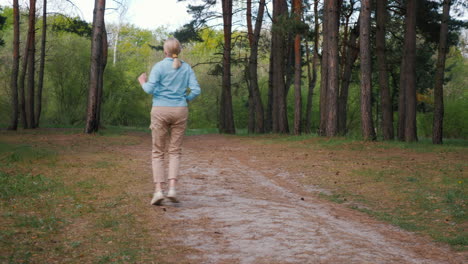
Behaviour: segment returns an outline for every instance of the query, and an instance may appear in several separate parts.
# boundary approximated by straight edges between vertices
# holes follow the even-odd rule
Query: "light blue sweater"
[[[172,58],[166,58],[155,64],[152,69],[147,82],[142,85],[143,90],[147,93],[153,95],[153,106],[168,106],[172,107],[187,106],[187,101],[191,101],[201,93],[201,90],[193,70],[188,64],[182,61],[182,65],[177,69],[172,68],[173,60]],[[190,91],[187,95],[187,88],[190,88]]]

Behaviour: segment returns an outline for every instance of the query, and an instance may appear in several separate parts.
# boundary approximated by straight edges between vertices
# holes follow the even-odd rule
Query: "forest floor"
[[[330,140],[316,137],[198,135],[185,138],[178,191],[181,203],[175,204],[165,201],[161,207],[149,205],[153,189],[151,173],[150,149],[151,139],[149,133],[107,133],[90,136],[75,131],[42,129],[18,133],[0,132],[0,262],[25,263],[317,263],[467,263],[466,185],[468,152],[466,146],[431,146],[373,143],[341,139]]]

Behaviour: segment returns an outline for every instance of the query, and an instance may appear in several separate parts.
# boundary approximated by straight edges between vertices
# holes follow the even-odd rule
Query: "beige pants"
[[[188,107],[161,107],[158,106],[152,107],[151,114],[152,146],[152,160],[153,178],[155,183],[160,183],[165,182],[164,158],[167,147],[167,151],[169,162],[168,179],[177,179],[179,168],[181,153],[181,146],[186,127],[188,115]]]

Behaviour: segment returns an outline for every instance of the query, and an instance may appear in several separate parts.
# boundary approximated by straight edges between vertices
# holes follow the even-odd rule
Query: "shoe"
[[[151,205],[161,205],[162,201],[164,200],[164,196],[162,192],[163,191],[157,191],[159,192],[155,192],[151,201]]]
[[[176,196],[176,193],[175,188],[173,188],[169,189],[169,191],[167,197],[171,202],[175,203],[179,203],[179,201]]]

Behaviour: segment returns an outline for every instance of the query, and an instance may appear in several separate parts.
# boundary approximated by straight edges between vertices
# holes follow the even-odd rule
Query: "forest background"
[[[149,112],[151,105],[151,97],[143,92],[135,78],[141,73],[149,72],[153,64],[164,57],[160,47],[166,37],[175,36],[182,40],[184,48],[181,57],[194,68],[202,89],[202,95],[190,105],[189,128],[217,129],[220,123],[220,105],[222,90],[224,34],[222,25],[208,24],[208,20],[219,21],[224,15],[218,12],[220,1],[199,1],[200,5],[190,6],[195,21],[173,32],[164,27],[148,30],[126,23],[106,24],[109,49],[108,63],[104,75],[104,86],[102,98],[101,126],[118,126],[147,127],[149,123]],[[90,67],[92,23],[85,22],[81,18],[57,13],[49,13],[47,17],[47,40],[40,127],[83,127],[85,123]],[[441,1],[418,0],[416,55],[417,132],[420,137],[431,137],[434,103],[433,96],[441,13]],[[298,32],[302,33],[301,52],[302,75],[300,88],[301,104],[302,131],[317,132],[320,127],[320,71],[317,70],[315,80],[311,79],[312,55],[314,36],[318,29],[315,24],[322,24],[323,14],[322,1],[302,1],[303,13],[299,22],[294,22],[292,3],[288,3],[287,14],[281,22],[281,30],[290,33],[285,50],[294,57],[292,49],[294,36]],[[468,88],[468,56],[466,22],[452,19],[449,25],[449,47],[446,59],[444,94],[445,115],[444,120],[444,138],[468,138]],[[234,1],[231,58],[231,81],[233,118],[236,131],[247,131],[251,114],[249,110],[249,82],[248,67],[250,50],[245,1]],[[394,120],[398,119],[397,115],[401,60],[403,56],[404,28],[404,4],[399,1],[388,1],[388,15],[386,38],[386,55]],[[0,127],[8,127],[12,107],[10,87],[13,37],[13,9],[9,6],[1,6],[0,14]],[[258,89],[266,112],[269,99],[271,44],[275,30],[272,21],[271,4],[267,2],[258,45]],[[358,57],[352,67],[346,105],[346,124],[342,134],[354,137],[361,137],[360,62]],[[360,5],[359,1],[343,1],[340,7],[339,41],[340,63],[344,66],[344,57],[353,29],[357,27]],[[372,118],[378,138],[382,136],[381,126],[382,122],[375,42],[376,26],[374,21],[371,26],[372,88],[371,92]],[[294,59],[285,59],[286,107],[288,126],[294,127],[296,93],[293,88]],[[26,42],[28,14],[27,7],[21,7],[20,32],[22,46]],[[42,19],[39,5],[36,22],[37,40],[42,35]],[[307,115],[307,98],[311,87],[316,86],[312,93],[311,114]],[[466,8],[454,6],[452,14],[461,16]],[[253,1],[254,20],[258,10],[258,1]],[[319,7],[314,13],[314,4]],[[375,21],[374,10],[371,19]],[[38,50],[42,47],[38,40]]]

